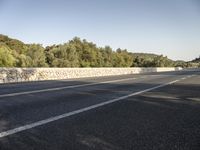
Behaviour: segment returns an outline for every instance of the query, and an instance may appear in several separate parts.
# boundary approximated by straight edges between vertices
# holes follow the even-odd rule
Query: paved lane
[[[178,149],[199,148],[199,121],[199,99],[200,79],[198,71],[185,71],[181,72],[160,73],[137,75],[131,75],[110,77],[81,79],[74,81],[56,81],[1,85],[1,88],[11,89],[1,93],[0,95],[19,92],[38,90],[46,88],[47,89],[58,87],[78,85],[93,83],[98,83],[113,80],[122,80],[118,82],[97,84],[81,87],[58,90],[47,92],[43,92],[13,96],[0,97],[0,109],[1,113],[0,128],[0,132],[6,131],[52,117],[102,103],[137,92],[177,80],[181,80],[171,85],[170,85],[127,98],[121,101],[114,103],[72,116],[65,118],[27,130],[1,138],[0,141],[0,148],[3,149],[135,149]],[[20,88],[18,89],[13,89],[13,86]],[[191,128],[186,128],[188,124]],[[189,76],[195,74],[197,76]],[[194,121],[196,123],[190,124]]]

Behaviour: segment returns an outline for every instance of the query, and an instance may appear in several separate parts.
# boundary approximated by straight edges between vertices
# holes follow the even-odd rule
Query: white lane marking
[[[193,75],[189,75],[186,77],[190,78],[196,76],[194,74]]]
[[[180,79],[178,80],[183,80],[188,79],[192,77],[196,76],[196,74],[191,74],[193,75],[188,75],[184,77],[183,77]]]
[[[88,107],[82,108],[81,109],[70,112],[60,115],[52,117],[39,121],[29,124],[12,129],[5,131],[0,133],[0,138],[1,138],[17,133],[30,129],[55,121],[71,116],[87,111],[100,107],[106,105],[122,100],[123,100],[132,96],[138,95],[143,93],[146,92],[166,86],[172,84],[176,82],[178,82],[178,80],[176,80],[163,84],[150,88],[127,95],[117,98],[109,100],[108,101],[93,105]]]
[[[181,80],[183,80],[196,76],[196,74],[191,74],[193,75],[189,75],[185,77],[181,78]]]
[[[191,74],[193,75],[189,75],[185,77],[186,79],[189,78],[196,76],[196,74]]]
[[[78,85],[74,85],[62,87],[53,88],[38,90],[30,91],[20,92],[5,94],[0,95],[0,98],[6,97],[10,97],[22,95],[29,94],[39,93],[52,91],[56,91],[65,89],[69,89],[83,87],[87,86],[96,85],[110,83],[125,81],[129,80],[140,79],[138,78],[125,78],[127,79],[123,79],[115,80],[107,81],[95,83],[91,83]]]

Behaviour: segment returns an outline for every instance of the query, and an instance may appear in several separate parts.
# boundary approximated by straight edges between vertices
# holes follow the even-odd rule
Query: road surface
[[[200,150],[200,70],[184,71],[158,73],[151,73],[136,75],[128,75],[68,80],[35,82],[4,84],[0,85],[0,150],[98,150],[155,150]]]

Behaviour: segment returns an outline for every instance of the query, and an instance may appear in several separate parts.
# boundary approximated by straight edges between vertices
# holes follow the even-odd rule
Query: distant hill
[[[200,56],[197,58],[196,58],[190,62],[196,63],[200,63]]]
[[[0,43],[1,45],[4,44],[10,48],[10,49],[14,50],[18,53],[23,53],[27,48],[27,44],[24,44],[23,42],[16,39],[8,38],[10,37],[0,34]]]
[[[199,57],[192,60],[193,61],[188,62],[189,65],[187,66],[192,67],[200,67],[200,55]]]
[[[140,57],[138,58],[142,58],[146,60],[152,61],[154,61],[152,60],[160,55],[149,53],[132,53],[133,57],[135,58]]]
[[[159,56],[159,55],[151,53],[133,53],[136,58],[137,56],[144,57],[149,57],[154,58],[158,56]]]

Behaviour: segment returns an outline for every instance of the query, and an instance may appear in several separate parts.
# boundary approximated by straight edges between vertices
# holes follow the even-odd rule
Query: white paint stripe
[[[64,87],[52,88],[39,90],[29,91],[24,92],[20,92],[5,94],[0,95],[0,98],[6,97],[10,97],[22,95],[29,94],[40,93],[45,92],[56,91],[65,89],[69,89],[82,87],[96,85],[110,83],[125,81],[137,79],[138,78],[128,78],[124,79],[115,80],[100,82],[96,83],[92,83],[77,85],[66,86]]]
[[[104,102],[90,106],[85,108],[81,108],[81,109],[70,112],[60,115],[39,121],[29,124],[12,129],[5,131],[0,133],[0,138],[1,138],[17,133],[30,129],[46,124],[57,120],[71,116],[87,111],[100,107],[106,105],[122,100],[123,100],[132,96],[138,95],[143,93],[146,92],[166,86],[172,84],[176,82],[178,82],[178,80],[176,80],[174,81],[160,85],[150,88],[137,92],[135,92],[131,94],[117,98]]]
[[[189,75],[184,78],[186,79],[191,78],[199,75],[195,74],[191,74],[193,75]]]
[[[189,75],[188,78],[190,78],[196,76],[195,74],[191,74],[193,75]]]
[[[197,75],[194,74],[190,75],[183,77],[180,79],[179,78],[179,82],[181,80],[184,80],[195,76]]]

